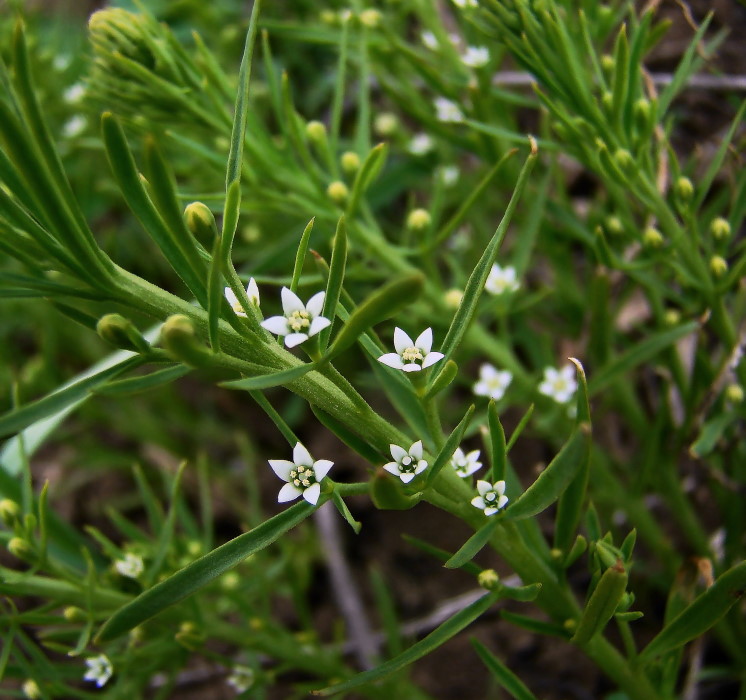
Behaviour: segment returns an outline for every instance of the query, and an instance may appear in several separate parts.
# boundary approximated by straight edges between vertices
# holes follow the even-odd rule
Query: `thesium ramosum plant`
[[[18,1],[0,19],[0,228],[4,411],[0,419],[0,512],[5,553],[0,561],[0,679],[3,697],[66,698],[308,697],[391,698],[746,698],[744,386],[746,382],[746,246],[741,232],[746,209],[742,103],[726,102],[730,121],[707,150],[677,142],[678,97],[726,38],[683,8],[691,41],[668,80],[655,80],[646,63],[668,30],[657,1],[642,10],[627,0],[405,0],[371,3],[254,2],[248,18],[242,3],[188,1],[99,10],[88,21],[89,56],[64,53],[71,40]],[[425,575],[384,564],[390,545],[432,572],[449,612],[421,624],[407,623]],[[450,691],[416,672],[471,633],[467,684]],[[564,687],[553,669],[511,646],[513,636],[561,655],[562,668],[596,668]]]

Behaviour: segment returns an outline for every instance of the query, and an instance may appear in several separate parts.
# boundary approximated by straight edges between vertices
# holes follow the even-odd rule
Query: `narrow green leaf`
[[[544,621],[510,612],[506,610],[501,610],[500,615],[504,620],[529,631],[536,634],[542,634],[566,639],[568,635],[566,629],[561,625]]]
[[[741,562],[724,573],[705,591],[700,595],[665,627],[645,648],[638,657],[639,664],[645,664],[670,651],[677,649],[690,641],[699,637],[718,622],[734,605],[740,601],[746,592],[746,562]]]
[[[261,391],[253,391],[249,392],[252,397],[271,419],[292,449],[299,442],[298,438],[280,415],[274,408]]]
[[[405,534],[401,536],[406,542],[444,563],[452,559],[454,555],[447,551],[430,544],[416,537]],[[460,568],[467,573],[476,577],[481,573],[483,568],[471,561],[466,561]]]
[[[612,110],[613,118],[616,122],[617,126],[621,126],[628,97],[630,65],[629,60],[629,49],[626,31],[626,25],[623,24],[618,32],[614,50],[614,72],[612,90]],[[639,66],[635,65],[631,69],[637,70]]]
[[[627,573],[620,560],[619,562],[605,571],[595,588],[583,611],[572,641],[581,646],[585,645],[597,635],[601,633],[614,614],[625,592],[627,583]]]
[[[153,372],[146,375],[110,382],[99,388],[94,389],[92,393],[107,396],[129,396],[166,385],[190,373],[192,368],[182,365],[176,365],[171,367]]]
[[[362,526],[360,522],[355,520],[353,517],[341,495],[336,490],[332,492],[332,498],[336,508],[345,520],[350,526],[356,534],[360,533]]]
[[[295,293],[296,293],[307,254],[311,234],[315,221],[315,217],[309,221],[302,234],[296,254],[294,268],[290,288]]]
[[[220,353],[220,344],[219,323],[224,301],[222,244],[225,238],[219,237],[214,241],[212,249],[212,257],[208,275],[208,335],[211,348],[214,353]]]
[[[509,453],[527,425],[533,413],[534,408],[534,404],[531,404],[522,417],[512,434],[506,446],[506,453]]]
[[[347,218],[352,220],[356,213],[363,195],[375,179],[383,167],[386,161],[388,150],[388,146],[384,143],[380,143],[370,150],[357,173],[352,188],[348,202],[346,213]]]
[[[311,409],[318,420],[331,432],[338,437],[341,441],[360,455],[371,464],[376,465],[387,460],[388,458],[382,459],[382,455],[373,447],[343,424],[322,410],[317,406],[311,404]]]
[[[332,325],[321,331],[320,336],[320,350],[322,354],[325,350],[335,321],[337,309],[343,285],[347,258],[347,231],[344,215],[339,219],[333,242],[331,262],[327,284],[322,315],[332,321]]]
[[[349,42],[349,27],[351,22],[347,21],[343,21],[339,41],[339,56],[336,73],[335,87],[332,104],[332,110],[330,134],[331,153],[336,153],[338,149],[346,83],[346,74],[347,58]]]
[[[516,700],[537,700],[536,698],[516,675],[511,671],[481,643],[475,639],[471,639],[472,644],[480,658],[492,674],[502,688]]]
[[[312,370],[316,369],[318,365],[314,363],[305,363],[279,372],[220,383],[220,386],[231,389],[251,391],[256,391],[282,385],[287,384],[304,375]]]
[[[498,598],[498,594],[487,594],[457,613],[424,638],[396,657],[369,671],[363,672],[342,683],[314,692],[315,695],[328,696],[348,691],[387,676],[405,667],[435,650],[464,629],[487,611]]]
[[[461,568],[465,564],[473,559],[489,541],[497,527],[500,521],[493,516],[469,538],[455,554],[445,563],[445,567],[451,569]]]
[[[458,365],[452,360],[448,360],[434,379],[424,396],[426,400],[434,398],[436,396],[450,385],[456,377],[458,373]]]
[[[588,445],[590,441],[590,430],[587,424],[581,424],[574,432],[557,455],[531,486],[506,510],[505,518],[515,520],[530,517],[542,511],[558,499],[581,468],[589,450]]]
[[[491,400],[488,405],[488,422],[490,438],[491,458],[491,470],[490,475],[487,480],[493,483],[500,480],[504,480],[507,467],[507,448],[504,430],[498,415],[495,401]]]
[[[244,560],[248,556],[265,548],[309,516],[316,508],[302,501],[266,521],[252,530],[233,539],[185,567],[167,579],[157,584],[120,609],[103,625],[96,638],[99,643],[113,640],[154,616],[166,608],[186,598]]]
[[[459,446],[461,441],[475,410],[475,406],[472,403],[463,418],[449,436],[440,452],[429,470],[425,484],[425,488],[431,485],[444,466],[449,463],[454,453]]]
[[[728,411],[720,414],[705,422],[701,429],[698,437],[689,449],[690,454],[698,458],[702,458],[712,452],[725,431],[729,426],[738,420],[738,414],[734,411]]]

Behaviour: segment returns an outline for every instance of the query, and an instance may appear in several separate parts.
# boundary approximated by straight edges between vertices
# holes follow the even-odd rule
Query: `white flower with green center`
[[[466,454],[459,446],[454,453],[451,459],[451,464],[459,477],[465,478],[473,474],[481,468],[482,464],[479,460],[480,450],[475,450]]]
[[[255,674],[252,668],[246,666],[238,665],[232,669],[231,675],[227,679],[227,683],[235,689],[237,693],[244,693],[254,684],[255,678]]]
[[[442,122],[453,123],[463,122],[465,117],[459,106],[454,102],[442,97],[437,97],[434,101],[437,119]]]
[[[144,570],[144,565],[142,557],[130,552],[125,554],[124,558],[116,561],[114,565],[116,570],[120,575],[131,578],[136,579],[141,575]]]
[[[433,149],[434,145],[432,138],[427,133],[418,133],[410,141],[406,149],[413,155],[422,156],[427,154]]]
[[[493,484],[482,480],[477,480],[477,491],[480,494],[470,501],[473,506],[482,510],[487,517],[495,514],[506,505],[508,501],[508,497],[504,495],[506,485],[504,480],[497,481]]]
[[[476,395],[486,397],[498,401],[503,397],[512,380],[512,374],[506,370],[501,371],[496,369],[493,365],[486,363],[481,365],[479,381],[474,384],[473,390]]]
[[[576,379],[576,368],[572,365],[567,365],[559,369],[548,367],[544,369],[544,378],[538,388],[539,392],[553,399],[557,402],[563,404],[571,400],[578,387]]]
[[[271,467],[277,476],[287,483],[281,488],[278,497],[278,502],[283,503],[291,501],[301,496],[310,504],[315,505],[318,501],[321,491],[320,483],[332,467],[334,463],[328,460],[318,460],[314,461],[307,449],[299,441],[293,449],[293,461],[283,460],[268,460]]]
[[[305,306],[298,296],[287,287],[283,287],[281,291],[282,306],[284,315],[270,317],[261,323],[262,327],[274,334],[284,336],[285,347],[291,348],[297,346],[331,325],[331,321],[321,315],[323,308],[325,296],[325,292],[320,292],[311,297]]]
[[[224,292],[225,297],[235,314],[241,317],[247,317],[247,312],[233,290],[229,287],[225,287]],[[260,302],[258,286],[253,276],[247,285],[246,292],[249,302],[258,307]]]
[[[420,371],[436,363],[445,356],[439,352],[431,352],[433,336],[431,327],[425,330],[413,341],[407,333],[397,327],[394,333],[394,345],[397,352],[385,354],[378,358],[378,361],[388,366],[407,372]]]
[[[387,463],[383,467],[384,470],[400,478],[403,483],[408,483],[414,479],[414,477],[423,471],[428,467],[428,462],[423,459],[423,447],[421,441],[415,441],[408,450],[394,444],[390,444],[391,455],[395,461]]]
[[[493,264],[485,284],[485,290],[494,295],[499,295],[508,292],[512,292],[517,291],[520,285],[517,279],[517,274],[515,268],[508,266],[502,269],[498,264]]]
[[[488,63],[490,58],[489,50],[485,47],[480,47],[468,46],[462,57],[462,62],[467,66],[474,68],[482,67]]]
[[[99,688],[103,687],[111,677],[113,672],[113,667],[107,656],[102,654],[97,656],[86,659],[85,663],[88,669],[82,678],[87,681],[94,681]]]

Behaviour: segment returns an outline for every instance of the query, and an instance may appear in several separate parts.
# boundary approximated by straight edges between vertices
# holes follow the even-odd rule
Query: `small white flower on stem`
[[[408,144],[407,149],[411,154],[419,156],[425,155],[433,150],[434,144],[432,139],[428,134],[420,133],[412,137],[412,138]]]
[[[545,368],[543,380],[538,388],[539,392],[549,397],[562,404],[567,403],[575,393],[578,387],[576,379],[576,367],[570,364],[558,369],[550,367]]]
[[[107,656],[100,654],[100,655],[86,659],[85,663],[88,669],[82,678],[87,681],[94,681],[99,688],[103,687],[111,677],[113,672],[113,667]]]
[[[512,380],[512,374],[506,370],[500,371],[490,364],[486,363],[481,365],[480,370],[480,379],[475,384],[473,388],[474,393],[479,396],[485,396],[498,402],[504,395],[508,387]]]
[[[490,58],[489,50],[485,47],[478,47],[468,46],[462,57],[462,62],[469,67],[476,68],[482,67],[488,63]]]
[[[438,42],[433,32],[427,30],[423,30],[420,35],[421,40],[424,46],[431,50],[436,50],[438,47]]]
[[[86,91],[85,86],[79,82],[68,87],[63,94],[63,100],[69,104],[74,104],[80,102],[84,96]]]
[[[72,117],[63,125],[62,130],[64,136],[68,138],[75,138],[84,132],[88,124],[87,120],[84,116],[76,115]]]
[[[451,464],[459,477],[465,478],[473,474],[481,468],[482,464],[479,460],[480,450],[475,450],[466,454],[459,446],[454,453],[451,459]]]
[[[391,455],[395,461],[387,463],[383,467],[384,470],[400,478],[403,483],[408,483],[414,479],[414,477],[423,471],[428,467],[428,462],[423,459],[423,447],[421,441],[417,441],[407,450],[397,445],[390,444]]]
[[[492,484],[486,481],[477,480],[477,491],[480,494],[471,500],[471,504],[477,508],[482,509],[487,517],[495,514],[506,505],[508,501],[508,497],[504,495],[506,485],[504,479]]]
[[[291,501],[301,496],[310,504],[315,505],[318,501],[321,491],[320,483],[332,467],[334,463],[328,460],[318,460],[314,461],[307,449],[299,441],[293,449],[293,461],[283,460],[267,460],[277,476],[287,483],[281,488],[278,497],[278,502],[283,503]]]
[[[305,306],[298,296],[287,287],[283,287],[281,291],[282,304],[284,316],[273,316],[262,322],[261,326],[276,335],[284,336],[285,347],[291,348],[301,344],[327,327],[331,325],[331,321],[321,315],[323,308],[325,296],[325,292],[320,292],[311,297]]]
[[[225,287],[224,292],[225,297],[235,314],[241,317],[247,317],[247,314],[239,299],[230,287]],[[251,303],[258,307],[260,303],[260,299],[258,286],[253,276],[247,285],[246,292],[248,298]]]
[[[447,166],[441,166],[438,170],[438,174],[444,186],[449,187],[453,186],[459,180],[460,172],[458,166],[452,165]]]
[[[485,290],[494,295],[499,295],[505,292],[514,292],[520,287],[515,268],[511,266],[507,266],[503,268],[496,264],[493,264],[485,284]]]
[[[116,561],[114,565],[116,570],[120,575],[131,578],[136,579],[141,575],[144,570],[144,565],[142,557],[130,552],[125,554],[124,558]]]
[[[454,102],[443,97],[439,97],[434,100],[434,104],[436,111],[438,120],[444,122],[452,122],[456,123],[464,121],[464,115],[459,106]]]
[[[420,371],[436,363],[445,356],[439,352],[431,352],[433,336],[431,327],[425,330],[413,341],[409,335],[397,327],[394,333],[394,345],[397,352],[385,354],[378,358],[378,361],[388,366],[407,372]]]
[[[453,3],[458,7],[463,9],[468,7],[475,8],[479,6],[478,0],[453,0]]]
[[[255,673],[250,667],[239,665],[233,667],[231,674],[227,679],[227,683],[235,689],[237,693],[244,693],[254,684],[255,678]]]

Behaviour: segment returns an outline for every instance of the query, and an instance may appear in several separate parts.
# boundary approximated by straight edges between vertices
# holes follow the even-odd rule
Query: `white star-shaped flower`
[[[283,287],[281,291],[282,304],[284,316],[273,316],[262,322],[261,326],[276,335],[284,336],[285,347],[291,348],[301,344],[309,338],[331,325],[331,321],[321,315],[323,308],[325,296],[325,292],[320,292],[311,297],[305,306],[298,296],[287,287]]]
[[[493,264],[485,284],[485,290],[494,295],[499,295],[505,292],[514,292],[520,287],[515,268],[509,265],[502,269],[498,264]]]
[[[247,314],[239,299],[230,287],[225,287],[224,292],[225,297],[235,314],[242,317],[247,317]],[[249,281],[246,290],[247,297],[251,303],[258,307],[260,302],[260,297],[257,283],[253,277]]]
[[[80,102],[84,96],[86,91],[85,86],[79,82],[68,87],[63,94],[63,100],[69,104],[74,104]]]
[[[538,388],[539,392],[549,397],[562,404],[566,403],[572,398],[578,387],[576,379],[576,368],[572,365],[566,365],[560,369],[549,367],[545,368],[543,380]]]
[[[433,340],[432,328],[428,328],[419,335],[414,342],[406,332],[397,327],[394,333],[394,345],[397,353],[387,353],[378,358],[378,361],[388,366],[407,372],[419,371],[431,366],[443,358],[443,354],[439,352],[431,352]]]
[[[144,565],[142,557],[130,552],[125,554],[124,558],[116,561],[114,565],[116,570],[120,575],[131,578],[136,579],[141,575],[144,570]]]
[[[76,115],[72,117],[63,125],[62,130],[64,136],[68,138],[74,138],[80,135],[86,129],[88,122],[84,116]]]
[[[424,46],[431,50],[436,50],[438,47],[438,42],[433,32],[427,30],[423,30],[420,35],[421,40]]]
[[[307,449],[299,441],[293,449],[293,461],[283,460],[268,460],[271,467],[277,476],[287,483],[281,488],[278,497],[278,502],[283,503],[291,501],[302,495],[309,504],[316,505],[321,491],[320,482],[326,476],[333,465],[333,461],[325,460],[318,460],[314,461]]]
[[[99,688],[105,685],[112,675],[113,671],[113,667],[107,656],[100,654],[100,655],[86,659],[85,663],[88,669],[82,678],[87,681],[94,681]]]
[[[454,102],[443,97],[439,97],[434,100],[434,104],[436,111],[438,120],[444,122],[452,122],[456,123],[464,121],[464,115],[459,106]]]
[[[448,166],[441,166],[438,170],[439,176],[443,184],[447,187],[453,186],[459,180],[460,171],[457,165],[450,165]]]
[[[454,453],[451,459],[451,464],[459,477],[466,478],[480,469],[483,465],[479,460],[480,450],[475,450],[466,454],[459,446]]]
[[[237,693],[244,693],[254,684],[255,678],[255,674],[252,668],[246,666],[238,665],[233,667],[231,674],[227,679],[227,683],[235,689]]]
[[[407,149],[411,154],[419,156],[425,155],[433,150],[434,144],[432,139],[428,134],[420,133],[412,137],[412,138],[408,144]]]
[[[423,459],[423,450],[422,441],[417,441],[411,445],[408,451],[398,445],[390,444],[391,455],[395,461],[387,463],[383,467],[384,470],[400,478],[403,483],[408,483],[414,479],[414,477],[423,471],[428,467],[428,462]]]
[[[491,399],[498,401],[503,397],[507,388],[512,380],[512,374],[506,370],[500,371],[490,364],[486,363],[481,365],[479,372],[480,376],[479,381],[474,384],[473,390],[476,395],[489,397]]]
[[[466,65],[473,68],[478,68],[488,64],[490,57],[489,50],[485,47],[481,47],[467,46],[466,50],[462,56],[462,62]]]
[[[504,495],[506,485],[504,480],[497,481],[493,484],[482,480],[477,480],[477,491],[480,494],[471,500],[472,505],[484,511],[485,516],[490,516],[495,514],[506,505],[508,501],[508,497]]]

